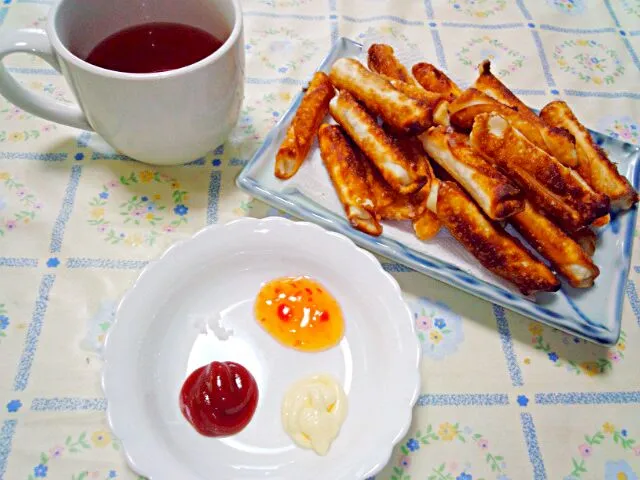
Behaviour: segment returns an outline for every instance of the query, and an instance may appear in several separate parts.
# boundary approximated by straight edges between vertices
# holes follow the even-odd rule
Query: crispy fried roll
[[[391,186],[396,191],[403,194],[408,194],[418,191],[425,183],[428,178],[418,176],[413,170],[410,162],[391,138],[356,100],[347,92],[341,92],[339,96],[333,98],[330,104],[330,111],[332,116],[344,129],[365,154],[370,158],[383,177]]]
[[[407,134],[417,134],[427,129],[431,124],[431,112],[429,108],[392,87],[390,83],[383,77],[368,70],[356,60],[342,57],[333,64],[330,74],[331,81],[338,89],[347,91],[359,100],[372,112],[380,117],[397,131],[401,131]]]
[[[457,184],[450,182],[434,182],[432,191],[436,190],[437,200],[436,206],[438,218],[454,237],[471,253],[478,259],[483,266],[497,275],[513,283],[526,295],[541,291],[555,291],[559,289],[560,283],[551,271],[541,262],[532,257],[519,241],[506,233],[503,229],[486,218],[474,202],[467,197]]]
[[[291,178],[298,170],[308,154],[320,124],[328,112],[329,101],[336,94],[327,74],[318,71],[313,78],[286,133],[285,138],[276,155],[275,170],[276,177],[283,179]]]
[[[384,44],[374,44],[369,48],[368,55],[368,63],[369,69],[385,77],[395,89],[403,93],[409,97],[426,105],[433,113],[433,121],[442,125],[448,125],[448,103],[444,95],[437,93],[428,91],[417,85],[413,78],[395,56],[391,46]]]
[[[475,117],[482,113],[496,113],[508,120],[511,125],[516,128],[533,144],[549,153],[539,128],[538,122],[534,123],[514,109],[503,104],[474,88],[469,88],[461,93],[459,97],[451,103],[449,108],[450,120],[455,127],[468,131],[472,128]]]
[[[541,256],[548,260],[555,270],[567,279],[570,285],[575,288],[587,288],[593,285],[595,279],[600,273],[598,268],[579,244],[566,234],[556,225],[539,212],[527,201],[524,210],[510,218],[510,222],[515,228],[526,240],[532,246],[539,252]]]
[[[524,119],[532,125],[537,126],[544,141],[547,147],[545,150],[566,166],[573,167],[577,166],[577,155],[575,141],[572,135],[565,129],[550,125],[539,117],[532,111],[499,80],[490,72],[490,61],[486,60],[479,65],[479,76],[474,85],[474,87],[494,99],[517,110]]]
[[[391,79],[390,82],[393,87],[415,100],[423,103],[429,107],[432,113],[432,122],[438,125],[449,126],[449,103],[444,95],[437,93],[426,91],[421,87],[395,79]]]
[[[520,185],[537,208],[542,210],[567,231],[571,232],[589,225],[597,218],[607,213],[609,206],[608,198],[601,194],[594,192],[584,180],[573,170],[565,166],[529,141],[505,119],[498,115],[493,114],[481,114],[476,117],[470,138],[472,146],[484,155],[506,174]]]
[[[421,144],[415,137],[402,136],[394,138],[396,146],[400,149],[409,162],[411,170],[419,176],[427,179],[425,184],[419,191],[406,195],[395,192],[373,167],[369,176],[369,184],[376,200],[376,212],[382,219],[395,220],[412,220],[423,214],[426,209],[426,200],[433,174]]]
[[[426,180],[422,189],[429,188],[430,183],[434,176],[429,164],[429,160],[423,148],[422,143],[417,137],[413,136],[394,136],[395,143],[408,161],[411,169],[419,178],[425,178]]]
[[[412,73],[417,82],[425,89],[432,92],[440,93],[446,96],[449,101],[453,101],[461,92],[458,86],[445,74],[429,63],[422,62],[412,66]]]
[[[414,83],[413,79],[405,67],[399,61],[395,56],[393,48],[386,44],[372,44],[368,50],[368,59],[367,63],[370,70],[381,75],[408,83]]]
[[[421,216],[413,220],[412,225],[417,238],[424,241],[435,237],[439,232],[442,226],[442,224],[436,214],[427,209],[426,209]]]
[[[494,220],[502,220],[514,214],[523,209],[523,195],[520,189],[514,185],[500,172],[472,149],[465,135],[448,130],[443,127],[434,127],[420,136],[424,148],[431,158],[450,174],[478,204],[487,215]]]
[[[375,216],[375,205],[373,195],[367,183],[367,173],[365,165],[366,159],[356,151],[338,126],[334,125],[323,124],[318,132],[320,149],[322,158],[349,221],[355,228],[371,235],[377,236],[382,233],[382,228]]]
[[[587,129],[580,123],[566,103],[561,101],[554,101],[545,106],[541,112],[541,117],[548,123],[552,125],[565,128],[575,137],[578,151],[578,163],[576,170],[594,190],[608,196],[611,201],[611,208],[615,211],[628,209],[638,201],[638,194],[626,178],[619,173],[616,165],[609,160],[606,154],[593,140]]]

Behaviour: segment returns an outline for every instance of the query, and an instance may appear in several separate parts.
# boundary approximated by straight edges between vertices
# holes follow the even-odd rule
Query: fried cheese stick
[[[576,139],[578,155],[578,163],[576,170],[595,191],[606,195],[610,198],[612,210],[616,211],[630,209],[638,200],[638,194],[626,178],[619,173],[616,165],[609,160],[606,153],[594,142],[588,131],[577,119],[567,104],[562,101],[554,101],[545,106],[542,110],[540,115],[548,123],[555,126],[566,128]]]
[[[540,291],[557,291],[560,286],[558,279],[543,263],[535,259],[517,239],[507,234],[503,229],[486,218],[474,202],[468,198],[455,182],[442,182],[435,180],[432,185],[428,208],[435,211],[438,218],[454,237],[486,268],[497,275],[515,284],[525,296]]]
[[[340,200],[344,208],[347,217],[352,226],[361,231],[376,236],[382,234],[382,228],[375,215],[375,207],[374,198],[367,182],[366,159],[353,148],[339,126],[324,124],[320,127],[318,134],[321,156]]]
[[[475,152],[468,143],[468,138],[464,135],[442,127],[433,127],[419,137],[426,152],[436,162],[454,178],[478,204],[487,216],[494,220],[503,220],[523,209],[523,193],[519,188],[511,183],[507,177],[500,172],[480,155]]]
[[[461,91],[457,85],[445,74],[429,63],[421,62],[412,66],[412,73],[416,81],[425,89],[429,91],[444,94],[448,101],[452,101],[460,95]]]
[[[426,200],[430,188],[431,182],[434,177],[429,161],[423,149],[421,142],[414,136],[395,136],[395,143],[409,161],[411,168],[418,176],[427,178],[425,185],[415,193],[408,195],[395,194],[393,202],[386,206],[382,206],[377,211],[381,218],[393,220],[412,220],[421,216],[426,209]],[[385,190],[385,185],[378,185],[379,183],[374,176],[374,188],[377,190]],[[391,190],[387,184],[386,190]],[[383,199],[389,196],[384,194]]]
[[[577,155],[575,141],[571,134],[563,129],[550,125],[539,117],[532,111],[498,79],[490,72],[490,61],[486,60],[479,65],[479,76],[475,82],[474,87],[494,99],[518,111],[522,117],[532,125],[537,126],[544,141],[547,146],[546,151],[557,158],[560,162],[567,166],[574,167],[577,165]]]
[[[335,95],[335,91],[327,75],[322,72],[317,72],[312,79],[290,125],[287,130],[285,138],[276,155],[275,168],[275,176],[281,179],[288,179],[295,175],[310,151],[315,136],[322,121],[327,114],[330,100]]]
[[[390,83],[383,77],[366,69],[361,63],[354,59],[346,58],[336,60],[331,69],[330,78],[336,88],[350,93],[359,100],[373,113],[381,117],[385,122],[396,130],[409,134],[417,134],[427,129],[432,124],[431,117],[431,112],[429,108],[392,87]]]
[[[392,47],[386,44],[372,44],[369,48],[367,62],[368,67],[371,71],[387,77],[399,80],[410,84],[414,83],[414,80],[405,67],[397,58]]]
[[[607,213],[609,206],[608,197],[593,191],[585,181],[573,170],[564,166],[554,158],[528,141],[519,131],[511,126],[508,121],[497,114],[484,113],[477,116],[470,136],[471,144],[474,148],[485,156],[507,175],[518,183],[525,191],[530,200],[568,232],[572,232],[589,225],[597,218]]]
[[[428,106],[432,114],[432,122],[438,125],[449,126],[449,104],[444,95],[427,91],[421,87],[395,79],[389,79],[391,85],[398,90],[417,101],[421,102]]]
[[[370,70],[383,76],[390,82],[393,87],[411,98],[427,105],[432,112],[432,119],[435,124],[449,126],[448,102],[443,94],[428,91],[417,85],[414,79],[396,57],[394,53],[393,48],[385,44],[373,44],[368,51],[368,66]]]
[[[420,177],[413,170],[410,162],[391,138],[377,123],[373,117],[347,92],[342,91],[338,96],[333,98],[330,103],[330,112],[333,117],[344,129],[365,154],[369,157],[383,177],[395,191],[404,194],[409,194],[415,192],[424,186],[427,180],[424,176]]]
[[[497,113],[508,121],[513,127],[517,129],[533,144],[551,154],[540,131],[539,118],[533,124],[530,120],[528,116],[522,114],[518,111],[496,100],[474,88],[469,88],[461,93],[459,97],[449,105],[450,120],[453,125],[461,129],[468,131],[472,128],[475,117],[482,113]]]
[[[600,274],[599,269],[577,242],[570,237],[560,228],[534,208],[529,201],[525,201],[525,209],[508,220],[526,241],[538,251],[542,257],[548,260],[555,270],[567,279],[570,285],[575,288],[587,288],[593,286],[595,278]]]

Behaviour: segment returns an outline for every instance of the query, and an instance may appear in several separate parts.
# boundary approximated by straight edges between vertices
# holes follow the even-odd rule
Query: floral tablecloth
[[[9,480],[138,478],[124,462],[122,449],[105,424],[105,402],[100,387],[101,345],[112,321],[114,306],[145,264],[171,244],[209,224],[243,217],[279,214],[236,189],[234,179],[339,35],[359,39],[379,34],[421,49],[430,61],[448,70],[457,81],[468,84],[474,77],[474,64],[490,57],[498,74],[527,102],[537,107],[557,97],[568,101],[588,126],[636,145],[640,143],[640,0],[244,0],[247,77],[246,97],[240,122],[228,142],[197,162],[184,167],[154,168],[133,162],[113,152],[96,135],[42,121],[0,99],[0,478]],[[382,259],[385,268],[397,278],[412,309],[423,350],[422,390],[410,431],[377,478],[394,480],[637,479],[640,475],[640,269],[637,242],[624,305],[623,332],[617,345],[606,350],[550,329]],[[30,89],[65,102],[73,101],[65,83],[50,66],[33,57],[17,54],[6,61],[12,72]],[[1,0],[0,30],[44,26],[49,0]]]

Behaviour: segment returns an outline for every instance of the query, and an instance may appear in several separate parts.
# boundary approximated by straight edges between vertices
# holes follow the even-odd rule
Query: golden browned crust
[[[397,135],[394,138],[396,144],[409,163],[410,169],[414,172],[417,177],[426,179],[422,189],[429,189],[433,177],[433,173],[429,164],[428,158],[423,148],[422,142],[417,137],[413,136]]]
[[[491,65],[489,60],[485,60],[478,66],[479,75],[474,84],[474,87],[492,98],[518,111],[528,120],[533,123],[540,119],[529,108],[498,79],[492,74],[490,69]]]
[[[384,76],[404,82],[409,83],[413,83],[413,79],[410,75],[405,67],[399,61],[395,56],[393,48],[386,44],[372,44],[368,50],[368,56],[367,63],[370,70]]]
[[[336,87],[342,91],[347,91],[359,100],[373,113],[379,116],[397,131],[401,131],[407,134],[417,134],[427,129],[432,123],[431,111],[428,107],[397,90],[383,77],[368,70],[356,60],[348,58],[341,58],[334,63],[331,69],[330,76],[331,80]]]
[[[368,182],[376,199],[376,212],[382,219],[393,220],[411,220],[422,215],[426,207],[426,202],[433,174],[421,144],[415,137],[399,136],[392,139],[408,160],[411,169],[417,176],[428,179],[422,188],[416,192],[406,195],[395,192],[373,167],[368,177]]]
[[[461,93],[461,95],[453,102],[449,105],[450,120],[453,125],[463,130],[470,131],[476,116],[482,113],[497,113],[510,122],[512,126],[518,129],[528,140],[549,153],[543,137],[538,127],[538,122],[534,123],[530,122],[527,118],[514,109],[503,104],[474,88],[469,88]]]
[[[330,111],[332,116],[344,129],[358,146],[369,158],[392,188],[399,193],[408,194],[415,192],[423,187],[428,178],[417,176],[413,169],[410,162],[393,140],[377,123],[373,117],[347,92],[343,91],[330,102]]]
[[[438,189],[437,210],[438,218],[454,237],[472,254],[478,259],[483,266],[497,275],[513,283],[526,295],[541,291],[557,291],[560,286],[559,281],[545,265],[533,257],[518,240],[510,236],[500,227],[487,219],[473,201],[472,202],[456,184],[451,182],[441,182]]]
[[[335,91],[327,75],[322,72],[317,72],[312,79],[306,92],[286,133],[285,138],[276,155],[275,168],[275,176],[282,179],[291,178],[298,170],[309,152],[321,122],[327,114],[330,100],[335,95]]]
[[[426,209],[421,216],[413,220],[412,225],[417,238],[424,241],[432,238],[436,236],[440,230],[442,225],[436,214],[427,209]]]
[[[421,87],[395,79],[391,79],[390,82],[393,87],[415,100],[419,101],[432,108],[433,108],[446,99],[444,94],[432,92],[426,90]]]
[[[541,112],[541,117],[549,124],[567,129],[576,139],[578,155],[578,163],[576,170],[593,189],[608,196],[611,201],[612,210],[623,210],[628,209],[638,201],[638,194],[626,178],[619,173],[616,165],[609,160],[606,154],[593,140],[587,129],[579,122],[567,104],[561,101],[554,101],[545,106]]]
[[[426,200],[428,196],[428,190],[423,189],[411,195],[403,195],[397,194],[393,203],[378,209],[377,213],[382,219],[391,220],[413,220],[421,216],[426,211]]]
[[[489,217],[495,220],[503,220],[523,209],[523,196],[522,191],[492,165],[470,147],[467,136],[442,127],[433,127],[420,136],[424,148],[431,158],[465,189],[467,193],[472,197]]]
[[[572,170],[566,167],[554,158],[531,143],[502,117],[494,113],[477,115],[470,138],[472,146],[484,155],[525,190],[528,197],[537,207],[542,210],[567,231],[574,231],[589,225],[597,218],[607,213],[609,206],[608,198],[601,194],[594,192],[584,180]]]
[[[446,96],[447,100],[452,101],[461,93],[459,88],[448,76],[431,64],[425,62],[421,62],[412,66],[412,73],[416,81],[425,89],[432,92],[440,93]]]
[[[390,82],[393,87],[402,92],[411,98],[426,105],[432,113],[432,122],[438,125],[449,126],[449,103],[444,95],[438,93],[430,92],[418,86],[397,80],[392,79]]]
[[[525,121],[538,128],[546,146],[545,150],[566,166],[575,167],[578,161],[574,137],[563,129],[554,128],[538,116],[515,95],[497,78],[490,72],[490,61],[486,60],[479,65],[479,76],[475,82],[474,87],[490,97],[516,110]],[[538,143],[534,141],[536,145],[542,148]]]
[[[549,261],[555,270],[567,279],[570,285],[575,288],[587,288],[593,286],[595,278],[600,274],[598,267],[592,261],[580,245],[550,220],[538,212],[529,202],[525,202],[525,209],[511,218],[510,222],[528,243],[537,250],[540,255]]]
[[[348,219],[355,228],[369,234],[376,236],[382,234],[382,228],[375,215],[375,204],[373,195],[367,183],[366,159],[357,154],[350,142],[342,132],[339,126],[324,124],[320,127],[318,135],[320,150],[323,161],[331,179],[337,194],[344,208]]]

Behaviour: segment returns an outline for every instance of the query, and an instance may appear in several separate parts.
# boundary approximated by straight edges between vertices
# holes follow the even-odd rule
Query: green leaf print
[[[490,465],[492,472],[502,472],[502,470],[498,462],[503,459],[501,458],[503,457],[495,457],[490,453],[489,452],[486,456],[486,462]]]
[[[175,190],[172,195],[174,203],[179,204],[184,203],[184,197],[188,192],[180,190]]]
[[[579,478],[581,473],[585,473],[588,471],[587,470],[584,466],[584,460],[580,460],[579,464],[573,457],[572,459],[572,463],[574,468],[572,472],[571,471],[571,475]]]

